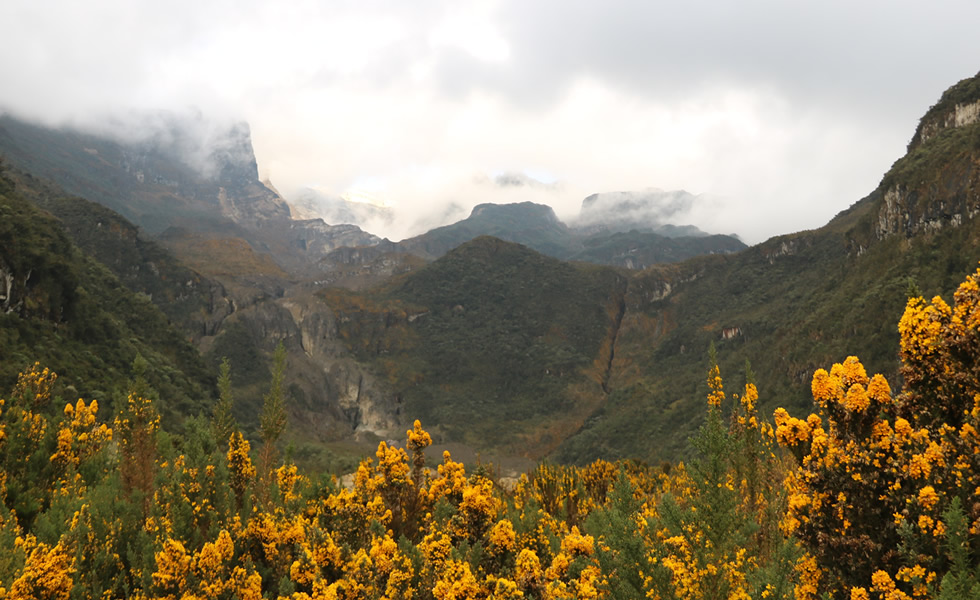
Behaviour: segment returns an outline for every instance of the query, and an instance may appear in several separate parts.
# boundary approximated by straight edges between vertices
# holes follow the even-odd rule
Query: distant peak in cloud
[[[351,224],[356,225],[367,231],[386,231],[395,219],[391,207],[373,200],[368,193],[348,193],[337,195],[309,186],[300,190],[288,200],[294,214],[301,219],[322,218],[327,224]]]
[[[693,210],[701,197],[684,190],[665,191],[659,188],[651,187],[640,190],[608,192],[592,194],[583,200],[581,210],[578,216],[573,222],[575,226],[584,228],[602,225],[612,229],[647,228],[653,229],[666,225],[681,225],[689,222]]]

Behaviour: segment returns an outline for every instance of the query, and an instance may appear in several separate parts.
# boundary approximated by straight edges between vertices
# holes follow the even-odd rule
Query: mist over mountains
[[[696,203],[703,199],[684,190],[665,191],[658,188],[649,188],[644,190],[597,193],[589,196],[583,200],[579,215],[570,221],[574,227],[595,231],[604,229],[612,231],[622,232],[634,229],[649,229],[672,237],[686,235],[708,235],[696,226],[687,222]]]
[[[260,180],[248,123],[206,117],[199,109],[178,111],[128,112],[54,128],[28,123],[6,114],[9,143],[20,150],[11,153],[11,160],[26,165],[24,155],[31,156],[31,168],[43,173],[71,170],[62,157],[46,156],[42,149],[29,147],[37,141],[29,136],[17,142],[15,132],[32,127],[39,138],[57,131],[70,134],[74,143],[91,156],[89,167],[106,169],[106,157],[142,184],[180,185],[179,171],[186,168],[206,182],[227,188],[248,182],[268,189],[278,205],[276,218],[284,218],[287,204],[290,218],[301,221],[321,220],[328,225],[354,224],[366,232],[395,240],[419,236],[432,229],[461,221],[478,204],[567,203],[567,192],[560,181],[545,183],[523,172],[509,171],[492,176],[480,175],[461,185],[458,202],[417,207],[400,206],[397,198],[382,199],[363,189],[329,190],[315,185],[293,189],[284,197],[275,187],[275,181]],[[581,201],[579,213],[566,218],[570,227],[588,235],[600,232],[650,231],[670,237],[703,235],[695,220],[715,200],[681,191],[647,190],[596,193]],[[132,207],[116,203],[103,194],[102,201],[152,232],[161,226],[136,213]],[[173,224],[186,227],[213,220],[213,215],[202,215]],[[79,182],[66,182],[67,190],[84,192]],[[228,217],[243,207],[226,207],[222,209]],[[109,156],[99,156],[99,147],[108,144]],[[245,215],[232,216],[233,221],[243,219]],[[124,187],[126,182],[116,181],[115,185]],[[163,169],[161,161],[172,163]],[[181,195],[194,193],[183,189]]]
[[[665,191],[658,188],[649,188],[642,190],[595,193],[583,199],[578,214],[567,218],[567,226],[583,236],[602,232],[623,233],[633,230],[656,233],[667,237],[708,236],[692,220],[714,200],[682,190]],[[332,224],[348,223],[356,225],[367,231],[384,235],[385,231],[426,229],[410,237],[416,237],[436,228],[452,225],[467,218],[461,205],[450,206],[441,213],[414,215],[415,223],[407,229],[396,227],[396,221],[412,217],[399,210],[397,206],[381,202],[366,193],[355,195],[337,195],[313,188],[303,188],[287,198],[294,218],[307,219],[320,218]],[[484,192],[480,197],[489,200],[475,205],[470,211],[469,218],[477,217],[482,207],[492,204],[507,205],[549,204],[547,196],[564,192],[560,182],[544,183],[524,173],[508,172],[496,176],[474,178]],[[514,201],[523,190],[529,190],[533,200]],[[494,202],[494,190],[500,195],[500,201]],[[555,220],[559,220],[552,210]]]

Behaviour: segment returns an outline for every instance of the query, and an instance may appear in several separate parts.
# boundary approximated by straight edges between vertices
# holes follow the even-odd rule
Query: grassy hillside
[[[810,380],[813,372],[856,353],[871,371],[886,374],[893,388],[898,388],[897,327],[911,281],[926,295],[951,295],[956,283],[980,258],[980,229],[975,224],[926,239],[887,239],[859,257],[847,254],[844,236],[824,231],[777,239],[738,255],[691,262],[678,269],[652,269],[631,282],[627,312],[617,346],[609,400],[578,435],[568,440],[554,457],[557,461],[585,462],[595,457],[679,458],[690,453],[686,438],[699,426],[708,346],[714,342],[726,380],[737,387],[743,383],[744,364],[750,361],[761,391],[760,412],[769,416],[777,405],[799,410],[811,403]],[[665,299],[650,299],[671,280],[675,289]],[[795,249],[792,254],[778,255],[785,245]]]

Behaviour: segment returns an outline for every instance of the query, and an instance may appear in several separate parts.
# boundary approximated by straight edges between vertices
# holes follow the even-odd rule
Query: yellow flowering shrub
[[[785,509],[783,464],[775,452],[773,428],[759,419],[755,410],[759,392],[751,381],[751,370],[742,396],[733,397],[735,408],[727,431],[720,416],[727,399],[718,367],[713,365],[708,374],[708,417],[699,435],[693,440],[700,453],[699,458],[670,478],[671,482],[656,504],[648,503],[644,510],[645,526],[627,529],[624,538],[616,542],[620,552],[643,552],[640,563],[641,581],[626,587],[606,572],[608,585],[622,590],[618,597],[627,597],[639,591],[651,598],[794,598],[794,584],[800,583],[801,575],[793,572],[797,548],[780,527],[780,517]],[[600,565],[610,562],[611,538],[598,541]],[[643,549],[631,549],[629,529],[643,536]],[[789,415],[776,415],[779,426],[786,428]]]
[[[82,462],[90,459],[104,449],[112,439],[112,429],[103,424],[97,424],[98,404],[94,399],[87,406],[82,398],[74,405],[66,404],[64,412],[65,418],[60,425],[56,438],[57,450],[49,459],[55,464],[60,472],[59,480],[54,484],[65,494],[79,495],[85,491],[77,471]]]
[[[142,494],[144,515],[148,513],[152,499],[154,466],[157,458],[157,433],[160,427],[160,418],[150,398],[135,391],[130,391],[124,410],[115,419],[113,429],[116,435],[120,456],[119,470],[124,489],[128,494],[137,493]]]
[[[256,469],[251,461],[249,441],[245,440],[241,433],[236,431],[231,436],[229,440],[229,448],[226,455],[227,464],[230,477],[230,485],[235,495],[239,507],[241,507],[246,492],[256,476]]]
[[[34,600],[40,598],[56,600],[68,600],[73,586],[74,562],[69,553],[68,549],[59,544],[53,547],[37,541],[34,536],[29,535],[25,538],[17,538],[15,545],[16,549],[25,555],[23,567],[14,574],[6,595],[6,600]]]
[[[980,380],[976,365],[980,363],[980,269],[957,288],[953,307],[937,297],[928,303],[922,298],[911,298],[899,323],[901,370],[906,385],[894,399],[887,381],[879,374],[870,378],[855,356],[813,375],[812,392],[819,415],[811,415],[808,420],[827,424],[826,430],[811,427],[809,436],[795,433],[804,426],[780,409],[776,413],[778,441],[796,454],[800,470],[793,478],[786,526],[808,546],[820,567],[830,575],[825,584],[827,591],[848,590],[853,598],[865,598],[875,594],[889,598],[934,597],[955,549],[950,543],[948,520],[963,515],[962,533],[980,531],[980,439]],[[955,568],[961,573],[976,568],[964,563]]]
[[[537,555],[533,550],[525,548],[517,555],[515,574],[515,580],[524,592],[528,593],[537,589],[539,583],[543,576],[541,569],[540,561]]]

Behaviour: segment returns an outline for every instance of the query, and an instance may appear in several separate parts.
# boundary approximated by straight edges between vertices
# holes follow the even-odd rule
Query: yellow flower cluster
[[[933,508],[938,503],[939,498],[934,488],[930,485],[927,485],[920,489],[918,496],[918,502],[924,509],[929,510]]]
[[[707,399],[709,408],[719,409],[725,397],[723,389],[723,384],[718,365],[713,365],[709,372],[708,377],[709,393]]]
[[[694,546],[661,539],[648,523],[660,517],[655,506],[668,491],[688,503],[696,486],[682,464],[670,473],[639,464],[596,461],[582,468],[544,465],[524,475],[512,492],[506,492],[483,474],[470,474],[446,452],[435,473],[425,472],[423,452],[432,440],[417,421],[407,433],[406,451],[382,442],[373,458],[360,464],[351,488],[312,483],[291,463],[274,468],[268,481],[257,477],[250,444],[239,431],[232,434],[222,452],[203,457],[191,447],[157,453],[159,417],[147,396],[132,392],[112,430],[98,422],[98,403],[79,401],[68,406],[56,434],[45,434],[55,450],[50,462],[65,471],[90,470],[95,461],[112,461],[113,453],[99,453],[118,434],[120,447],[135,455],[129,466],[144,477],[113,501],[135,503],[136,524],[110,516],[97,503],[76,505],[61,544],[53,547],[25,541],[13,564],[11,585],[0,585],[7,597],[64,597],[60,589],[93,589],[105,581],[112,582],[102,595],[160,599],[223,598],[313,600],[336,598],[607,598],[622,580],[635,579],[639,596],[656,588],[644,584],[651,569],[672,567],[678,575],[670,585],[681,591],[697,574],[720,578],[741,598],[749,588],[747,573],[758,567],[757,557],[743,548],[720,553],[704,568],[687,569],[679,559],[700,552],[695,544],[711,544],[703,531],[690,530]],[[606,570],[609,559],[624,561],[612,540],[587,530],[594,514],[604,515],[624,492],[632,507],[620,522],[637,529],[632,540],[642,548],[642,560]],[[765,450],[771,438],[755,417],[756,390],[746,386],[738,435]],[[763,487],[749,471],[726,476],[724,490],[746,495],[745,509],[766,513]],[[41,414],[37,427],[19,427],[17,435],[26,439],[48,424]],[[16,521],[0,514],[0,531],[16,531]],[[76,473],[74,490],[88,502],[90,493]],[[150,552],[133,558],[134,539]],[[65,494],[56,500],[71,507],[78,498]],[[43,564],[53,565],[49,573],[39,578]]]
[[[16,399],[29,409],[34,410],[44,408],[51,400],[52,391],[58,378],[57,374],[46,367],[42,369],[39,362],[35,362],[27,371],[19,374],[17,381],[11,395],[11,399]]]
[[[159,600],[184,600],[188,598],[216,598],[228,596],[253,600],[260,600],[262,596],[261,586],[262,580],[259,574],[245,567],[231,565],[235,554],[234,544],[228,531],[222,530],[215,541],[204,543],[198,552],[189,552],[181,541],[173,539],[164,540],[162,549],[155,554],[156,569],[151,575],[156,592],[152,597]]]
[[[256,474],[256,470],[251,460],[250,453],[250,445],[240,432],[234,432],[229,440],[229,447],[226,457],[230,479],[230,485],[240,503],[245,493]]]
[[[491,529],[488,536],[491,548],[498,552],[503,551],[511,551],[515,548],[516,534],[512,522],[507,519],[502,519],[495,524]]]
[[[562,539],[561,546],[561,550],[571,556],[590,556],[593,552],[595,542],[593,536],[589,535],[582,535],[577,526],[573,526],[569,534]]]
[[[776,426],[776,439],[781,445],[788,446],[792,446],[809,441],[811,433],[811,429],[807,421],[792,417],[784,409],[780,408],[774,412],[774,419]]]
[[[304,479],[298,472],[298,468],[294,465],[289,464],[282,466],[275,471],[276,481],[282,501],[287,504],[299,499],[300,495],[296,492],[298,484],[302,483]]]
[[[931,355],[941,345],[942,320],[951,313],[950,307],[937,295],[929,305],[920,297],[909,299],[905,312],[899,323],[899,331],[901,338],[901,349],[903,354],[914,360],[922,360]]]
[[[406,432],[407,436],[407,446],[411,452],[415,453],[425,449],[432,444],[432,439],[428,432],[424,431],[419,420],[414,420],[413,429]]]
[[[96,400],[92,400],[89,405],[85,404],[83,399],[79,399],[75,405],[67,404],[64,411],[65,419],[60,426],[57,436],[57,451],[50,458],[51,462],[55,463],[64,468],[75,467],[104,448],[112,439],[112,430],[104,424],[96,424],[98,409],[98,404]]]

